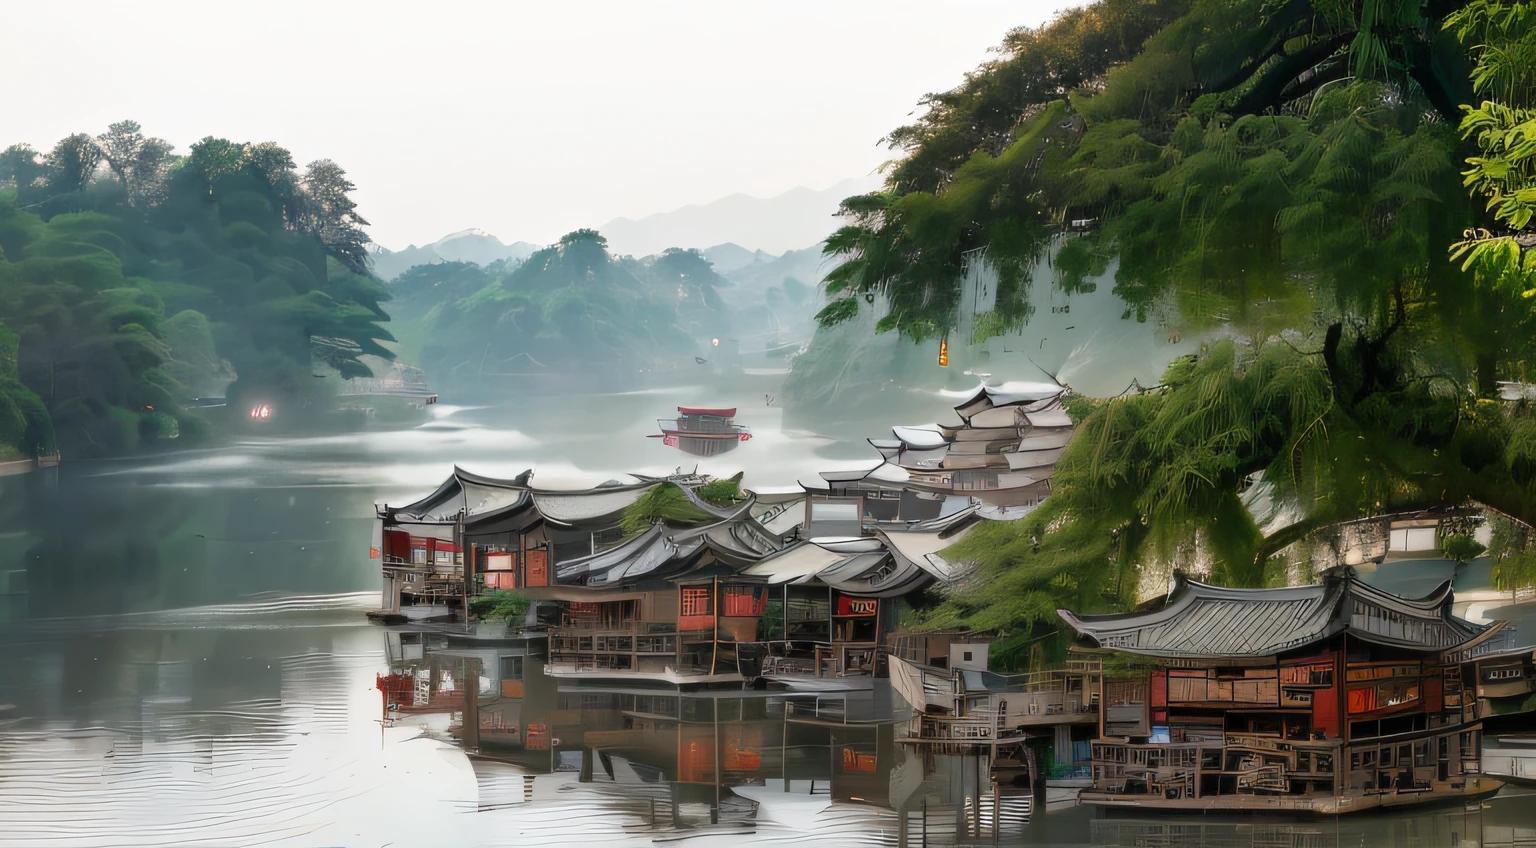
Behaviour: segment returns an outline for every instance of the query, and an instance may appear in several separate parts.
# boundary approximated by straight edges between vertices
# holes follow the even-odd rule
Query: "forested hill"
[[[322,408],[340,380],[369,372],[358,358],[368,354],[392,359],[382,303],[389,294],[367,271],[366,235],[349,194],[353,188],[341,167],[326,159],[300,167],[280,145],[204,138],[180,156],[170,142],[144,135],[138,124],[125,120],[97,136],[73,134],[43,153],[18,143],[0,155],[0,453],[30,455],[61,447],[71,456],[119,454],[172,438],[195,439],[208,425],[188,404],[195,397],[227,394],[233,409],[251,398],[270,404],[279,416],[297,417]]]
[[[500,262],[484,267],[464,262],[447,262],[413,267],[389,284],[396,300],[393,308],[406,357],[423,365],[434,383],[445,387],[471,385],[485,391],[512,384],[591,389],[607,386],[631,386],[648,373],[696,376],[702,371],[697,358],[711,338],[728,335],[733,320],[717,289],[729,284],[698,251],[675,248],[642,260],[610,255],[605,238],[587,228],[567,234],[556,244],[537,251],[520,264]]]
[[[1405,511],[1483,505],[1495,509],[1494,580],[1505,589],[1536,577],[1536,409],[1500,398],[1499,381],[1529,381],[1536,340],[1536,87],[1536,6],[1529,2],[1352,0],[1098,0],[1042,27],[1009,32],[997,57],[926,102],[927,112],[889,136],[899,156],[882,190],[844,201],[851,223],[828,238],[828,255],[846,260],[828,275],[824,326],[850,321],[874,307],[877,329],[933,341],[959,326],[964,255],[981,249],[997,274],[996,309],[971,323],[1004,333],[1028,326],[1033,269],[1060,241],[1053,284],[1067,291],[1108,272],[1127,321],[1161,322],[1219,340],[1174,363],[1154,389],[1103,400],[1074,399],[1077,436],[1059,461],[1050,498],[1024,521],[990,525],[947,554],[978,565],[975,579],[926,611],[929,623],[1003,630],[1032,651],[1061,642],[1055,609],[1122,610],[1146,590],[1165,586],[1170,561],[1227,585],[1262,585],[1306,578],[1310,557],[1287,555],[1342,522]],[[1466,528],[1448,533],[1447,549],[1467,547]]]

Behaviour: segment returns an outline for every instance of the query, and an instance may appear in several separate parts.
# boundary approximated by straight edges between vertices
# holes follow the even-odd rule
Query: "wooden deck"
[[[1079,795],[1079,803],[1109,808],[1134,809],[1138,811],[1183,813],[1242,812],[1331,815],[1473,801],[1496,793],[1505,785],[1503,781],[1485,776],[1469,776],[1464,780],[1433,782],[1429,790],[1389,791],[1341,796],[1325,795],[1271,795],[1227,794],[1218,796],[1169,798],[1153,795],[1132,795],[1084,789]]]

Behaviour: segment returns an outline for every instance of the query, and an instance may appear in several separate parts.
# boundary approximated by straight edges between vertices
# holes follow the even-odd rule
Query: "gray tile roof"
[[[1078,616],[1064,609],[1058,612],[1067,623],[1102,647],[1145,655],[1175,657],[1263,657],[1301,648],[1345,632],[1364,641],[1428,652],[1450,650],[1471,641],[1489,629],[1450,615],[1451,591],[1449,581],[1421,599],[1405,599],[1366,585],[1348,571],[1330,573],[1322,584],[1274,589],[1231,589],[1194,582],[1182,576],[1167,604],[1157,611],[1112,615]]]

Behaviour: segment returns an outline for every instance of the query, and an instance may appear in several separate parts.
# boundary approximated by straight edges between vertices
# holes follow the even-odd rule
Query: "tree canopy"
[[[24,145],[13,145],[0,154],[0,319],[13,341],[14,369],[0,374],[0,419],[8,409],[27,410],[28,427],[21,431],[1,419],[0,438],[22,454],[51,450],[56,440],[73,454],[112,454],[133,450],[161,437],[197,434],[205,424],[187,409],[189,398],[227,393],[233,405],[253,394],[295,412],[311,404],[327,390],[311,374],[317,366],[343,378],[368,374],[360,356],[392,358],[382,305],[389,295],[367,272],[363,222],[347,195],[353,187],[336,163],[321,159],[300,172],[288,151],[273,143],[250,144],[205,137],[180,157],[165,140],[146,137],[137,123],[124,120],[98,136],[71,134],[44,156]]]
[[[420,266],[396,279],[392,289],[400,296],[403,312],[422,315],[417,326],[407,332],[420,349],[422,365],[439,380],[477,382],[500,376],[554,375],[573,379],[632,378],[642,371],[693,366],[697,338],[720,334],[729,318],[716,290],[727,283],[697,251],[672,249],[646,261],[610,255],[605,238],[592,229],[575,230],[513,267],[480,268],[455,262]]]
[[[827,253],[846,260],[828,278],[822,324],[835,325],[881,303],[878,329],[918,339],[947,335],[958,323],[962,256],[980,249],[998,276],[996,310],[975,322],[995,333],[1026,325],[1031,270],[1042,260],[1058,262],[1058,284],[1068,288],[1109,269],[1127,320],[1157,321],[1210,339],[1198,355],[1174,363],[1158,388],[1102,401],[1076,400],[1079,432],[1059,463],[1050,498],[1026,520],[977,532],[956,552],[979,564],[976,578],[929,613],[932,620],[1030,632],[1055,625],[1055,608],[1118,609],[1135,600],[1140,570],[1153,561],[1203,562],[1221,583],[1258,586],[1291,578],[1277,554],[1306,535],[1337,522],[1407,510],[1485,503],[1525,527],[1536,522],[1536,422],[1528,403],[1500,400],[1500,381],[1523,381],[1536,338],[1532,218],[1536,128],[1531,122],[1532,3],[1420,3],[1341,0],[1203,0],[1147,4],[1102,0],[1037,29],[1012,32],[1001,53],[953,91],[929,97],[927,115],[890,136],[900,155],[883,190],[844,201],[848,223],[827,241]],[[1252,505],[1259,493],[1288,518],[1261,524]]]

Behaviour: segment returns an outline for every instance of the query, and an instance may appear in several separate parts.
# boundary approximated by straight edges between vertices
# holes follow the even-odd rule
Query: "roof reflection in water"
[[[905,809],[909,845],[922,845],[924,804],[929,845],[992,844],[990,799],[984,794],[977,836],[963,836],[966,805],[986,767],[974,758],[933,757],[896,742],[892,721],[860,721],[899,706],[875,692],[792,700],[778,693],[733,690],[681,692],[675,687],[576,688],[542,674],[524,650],[521,695],[501,673],[518,647],[453,645],[435,635],[386,649],[386,631],[360,624],[343,597],[333,612],[308,613],[301,623],[271,600],[267,612],[127,616],[42,628],[0,651],[0,701],[16,705],[0,718],[0,846],[296,845],[641,846],[897,845]],[[1038,810],[1024,823],[1017,798],[1003,798],[1000,843],[1039,846],[1219,846],[1309,848],[1438,848],[1443,845],[1512,848],[1536,842],[1531,790],[1511,787],[1473,813],[1457,808],[1335,822],[1097,817],[1085,808]],[[378,673],[434,661],[454,679],[442,712],[423,712],[382,728]],[[472,690],[479,726],[491,725],[499,703],[504,738],[516,702],[519,746],[494,744],[482,733],[479,755],[461,751],[462,714]],[[462,674],[472,660],[481,663],[486,681]],[[545,724],[542,736],[530,748],[524,728]]]

